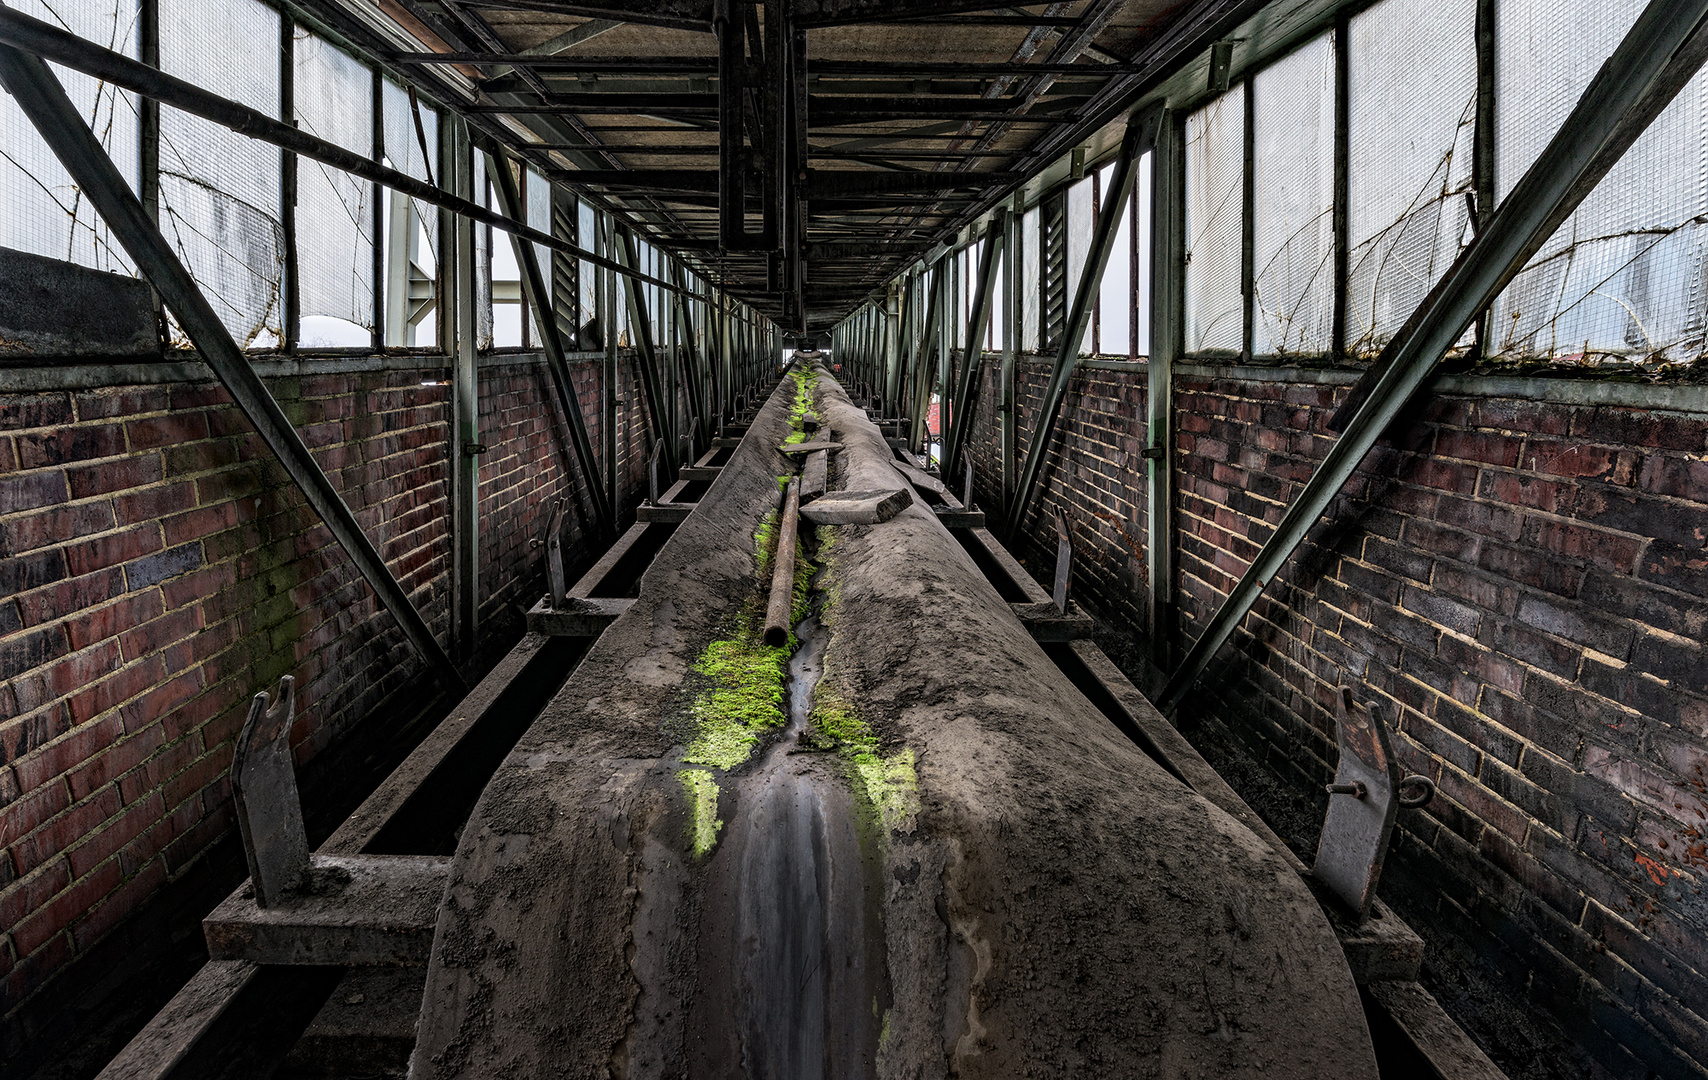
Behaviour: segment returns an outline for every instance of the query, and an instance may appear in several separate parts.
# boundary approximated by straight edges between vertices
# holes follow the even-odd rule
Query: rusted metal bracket
[[[1068,609],[1068,594],[1071,576],[1073,549],[1071,534],[1064,515],[1058,510],[1055,521],[1058,541],[1052,595],[1052,599],[1058,611],[1065,614]]]
[[[294,678],[288,675],[280,678],[273,699],[265,692],[254,695],[247,720],[237,737],[230,777],[242,841],[252,881],[255,905],[268,909],[305,880],[309,866],[308,842],[288,743],[294,715]]]
[[[1433,796],[1434,784],[1423,776],[1403,776],[1394,758],[1381,704],[1371,701],[1361,711],[1353,705],[1351,687],[1341,686],[1336,701],[1339,759],[1334,783],[1326,786],[1331,798],[1312,873],[1361,919],[1372,904],[1391,837],[1392,828],[1399,806],[1420,806]],[[1403,799],[1399,793],[1403,785],[1425,790],[1422,798]]]
[[[546,544],[548,581],[552,608],[562,608],[568,595],[562,547],[562,532],[565,514],[564,501],[560,499],[550,519]]]

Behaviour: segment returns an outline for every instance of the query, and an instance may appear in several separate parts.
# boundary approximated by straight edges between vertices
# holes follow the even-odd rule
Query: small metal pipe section
[[[764,641],[767,646],[782,647],[788,642],[791,625],[795,556],[800,504],[800,481],[797,476],[789,484],[779,526],[773,578],[768,606]]]

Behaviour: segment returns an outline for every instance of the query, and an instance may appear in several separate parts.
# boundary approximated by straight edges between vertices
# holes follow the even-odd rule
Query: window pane
[[[1244,84],[1237,85],[1187,118],[1185,136],[1186,232],[1185,351],[1238,350],[1243,346],[1243,298],[1241,282],[1243,171]]]
[[[1150,352],[1152,215],[1152,155],[1146,152],[1136,164],[1137,252],[1136,274],[1138,279],[1135,286],[1133,311],[1137,324],[1137,356],[1148,356]]]
[[[583,351],[602,347],[596,333],[580,334],[580,330],[589,328],[589,324],[595,321],[600,301],[598,297],[600,274],[593,263],[584,260],[579,263],[579,312],[578,345]],[[577,202],[577,245],[590,251],[596,250],[597,232],[594,208],[585,202]]]
[[[1699,72],[1618,162],[1496,302],[1492,330],[1495,348],[1507,355],[1590,361],[1616,355],[1687,361],[1702,354],[1707,297],[1701,271],[1708,254],[1708,193],[1702,185],[1702,164],[1708,151],[1708,76]],[[1643,9],[1640,0],[1621,0],[1599,5],[1570,4],[1555,0],[1501,0],[1497,9],[1497,187],[1504,198],[1558,129],[1582,92]]]
[[[1133,297],[1131,274],[1131,198],[1122,198],[1120,219],[1100,286],[1099,299],[1097,351],[1103,354],[1125,356],[1129,353]],[[1112,163],[1100,170],[1100,185],[1106,204],[1108,188],[1115,167]]]
[[[1476,99],[1475,0],[1386,0],[1351,19],[1349,67],[1349,278],[1345,333],[1349,354],[1372,358],[1384,347],[1469,240],[1469,206]]]
[[[298,165],[297,239],[303,345],[367,345],[358,328],[373,328],[373,184],[326,165],[302,157]],[[362,155],[372,154],[372,74],[364,65],[310,32],[298,28],[294,37],[294,56],[296,121],[304,131]]]
[[[526,221],[529,226],[539,231],[550,234],[551,228],[551,185],[540,173],[530,168],[526,170],[525,198],[526,202]],[[533,246],[536,261],[540,269],[545,296],[551,296],[553,287],[552,248],[535,242]],[[542,344],[539,327],[530,308],[528,312],[530,342],[537,346]]]
[[[279,341],[284,240],[281,218],[281,155],[279,149],[237,134],[220,125],[167,108],[160,109],[160,226],[239,346]],[[162,0],[159,11],[161,64],[166,72],[273,116],[281,114],[278,13],[256,0]],[[173,338],[187,344],[174,324]]]
[[[1090,250],[1094,217],[1094,194],[1092,177],[1088,176],[1069,188],[1067,204],[1066,255],[1067,288],[1065,301],[1070,315],[1079,284],[1084,274],[1086,260]],[[1085,353],[1091,350],[1091,326],[1088,320],[1080,352]]]
[[[1039,350],[1039,333],[1041,304],[1040,267],[1041,223],[1040,210],[1035,206],[1025,212],[1022,222],[1022,279],[1026,286],[1023,292],[1023,329],[1021,343],[1021,349],[1035,352]]]
[[[0,92],[0,241],[2,246],[100,269],[132,273],[133,266],[88,203],[76,189],[58,160],[8,93]],[[137,99],[93,78],[50,64],[81,117],[86,120],[133,190],[139,183]],[[136,0],[17,0],[9,6],[129,57],[138,56]]]
[[[1258,355],[1322,354],[1330,350],[1334,301],[1333,274],[1333,42],[1325,36],[1308,43],[1257,74],[1253,82],[1254,170],[1254,259],[1255,319],[1253,350]]]
[[[387,346],[416,346],[435,342],[434,300],[438,214],[434,207],[387,189],[383,192],[381,237],[384,243],[385,335]],[[418,132],[406,90],[389,80],[382,83],[382,113],[385,163],[421,181],[437,180],[436,171],[429,171],[428,164],[436,161],[438,115],[428,107],[419,109],[421,124]]]

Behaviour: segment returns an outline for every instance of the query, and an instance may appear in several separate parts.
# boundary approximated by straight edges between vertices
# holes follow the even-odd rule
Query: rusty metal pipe
[[[792,627],[792,605],[796,547],[800,501],[800,481],[798,477],[790,480],[781,517],[774,560],[774,573],[768,607],[764,640],[766,645],[776,647],[787,645]]]

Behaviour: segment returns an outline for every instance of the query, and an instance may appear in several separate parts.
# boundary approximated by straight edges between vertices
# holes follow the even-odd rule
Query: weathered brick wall
[[[1147,442],[1145,375],[1107,368],[1082,368],[1071,379],[1028,511],[1026,531],[1014,543],[1014,552],[1046,585],[1053,572],[1056,548],[1054,524],[1058,511],[1065,515],[1076,548],[1072,588],[1095,597],[1101,610],[1133,627],[1144,627],[1149,617],[1144,548],[1148,525],[1145,463],[1141,453]],[[999,432],[995,419],[999,372],[996,357],[988,355],[982,369],[977,421],[968,445],[975,470],[975,504],[986,509],[993,523],[1005,501],[1000,490]],[[1051,362],[1030,358],[1016,364],[1016,421],[1022,462],[1048,380]]]
[[[410,646],[219,385],[207,382],[0,395],[0,1013],[9,1012],[165,883],[180,878],[233,828],[227,769],[249,697],[289,673],[298,681],[298,711],[292,739],[301,766],[371,715],[407,716],[433,693]],[[449,628],[448,386],[424,386],[415,369],[269,378],[271,390],[441,641]],[[543,586],[543,549],[530,547],[575,471],[543,365],[534,357],[484,361],[480,372],[482,461],[482,602],[494,632],[516,632],[516,609]],[[587,416],[598,424],[602,374],[597,361],[574,367]],[[625,449],[645,422],[637,394],[619,420]],[[579,510],[570,514],[572,548],[586,524]]]
[[[1430,941],[1441,979],[1478,978],[1511,1005],[1541,1009],[1587,1057],[1586,1069],[1612,1076],[1697,1075],[1708,1067],[1708,903],[1701,894],[1708,809],[1708,505],[1708,411],[1663,411],[1667,391],[1655,389],[1650,407],[1544,403],[1539,381],[1508,397],[1479,393],[1464,379],[1402,420],[1269,590],[1199,686],[1202,707],[1181,718],[1187,730],[1238,743],[1276,786],[1311,804],[1332,772],[1332,688],[1342,683],[1387,706],[1404,766],[1437,779],[1441,794],[1424,810],[1403,813],[1383,892]],[[1196,635],[1332,442],[1324,422],[1345,391],[1347,376],[1210,377],[1178,377],[1177,543],[1183,643]],[[1103,475],[1089,463],[1142,432],[1143,369],[1084,372],[1070,392],[1052,467],[1074,479]],[[1083,562],[1137,560],[1124,543],[1081,524],[1142,498],[1137,461],[1117,499],[1096,480],[1065,487]],[[1075,577],[1083,599],[1125,617],[1140,593],[1086,567]],[[1535,1057],[1538,1048],[1502,1033],[1497,1011],[1460,1019],[1511,1064]],[[992,492],[988,415],[980,429],[981,492]],[[1054,541],[1045,519],[1029,519],[1030,544],[1040,555]]]

